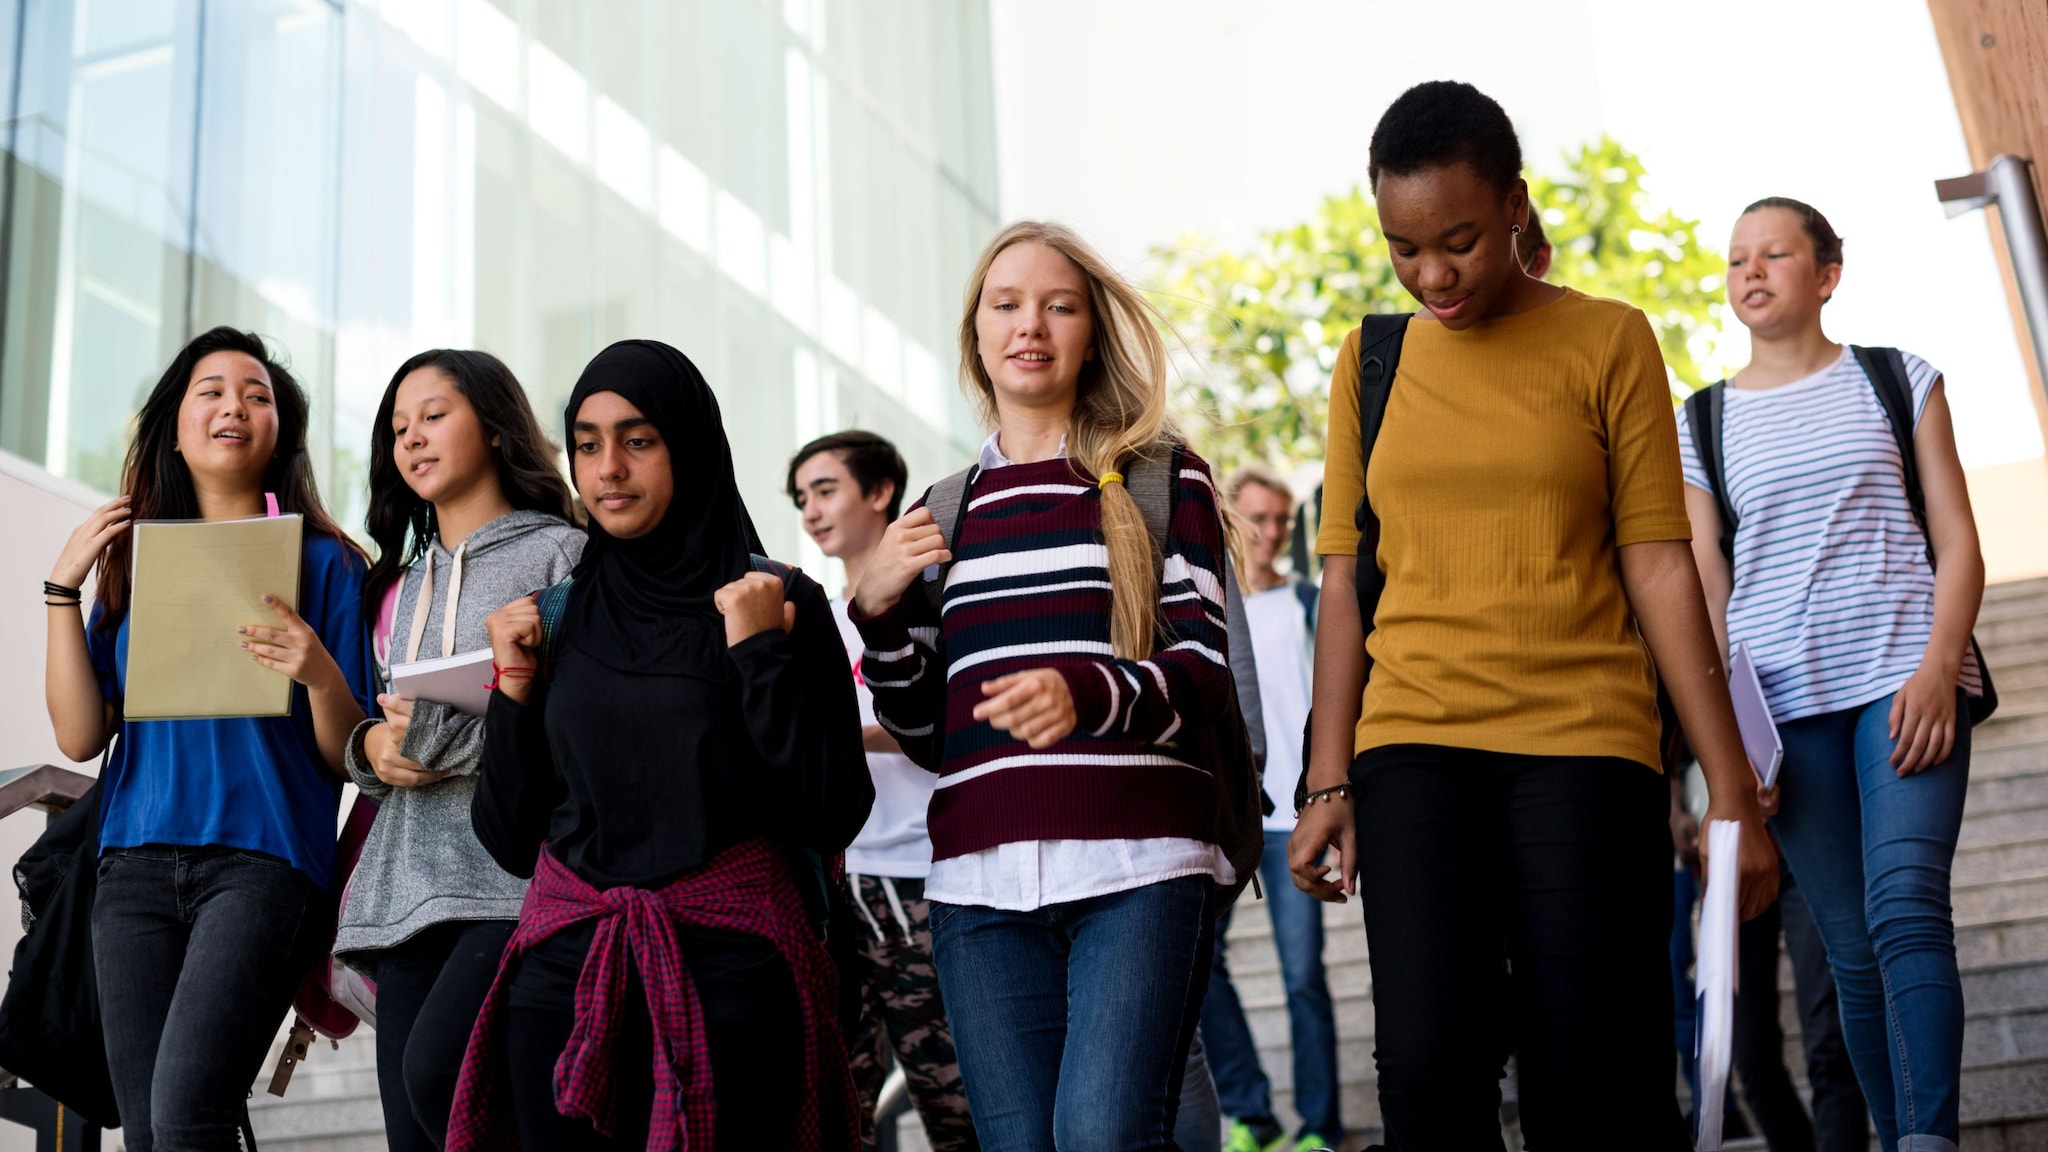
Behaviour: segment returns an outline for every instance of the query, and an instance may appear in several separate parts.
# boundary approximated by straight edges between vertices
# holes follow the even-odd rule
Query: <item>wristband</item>
[[[494,691],[498,689],[502,678],[531,678],[535,672],[535,668],[528,666],[514,666],[510,667],[500,666],[494,660],[493,665],[493,679],[485,686],[486,690]]]
[[[46,597],[61,597],[76,601],[82,600],[82,589],[69,587],[47,580],[42,583],[42,590]]]

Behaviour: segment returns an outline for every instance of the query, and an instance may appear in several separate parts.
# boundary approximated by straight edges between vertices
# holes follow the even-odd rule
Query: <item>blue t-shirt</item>
[[[102,849],[156,844],[225,847],[263,853],[287,860],[324,890],[332,879],[340,782],[319,754],[306,688],[294,684],[289,717],[136,721],[124,724],[102,778]],[[373,691],[368,632],[360,609],[366,566],[356,553],[331,537],[309,533],[304,545],[298,610],[331,654],[358,702],[368,709]],[[125,686],[130,624],[125,618],[113,637],[89,627],[88,646],[104,698],[117,705]]]

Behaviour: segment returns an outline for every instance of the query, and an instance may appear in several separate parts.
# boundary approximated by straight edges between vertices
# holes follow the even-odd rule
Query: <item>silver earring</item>
[[[1518,224],[1511,224],[1511,234],[1518,236],[1523,232],[1523,227]]]

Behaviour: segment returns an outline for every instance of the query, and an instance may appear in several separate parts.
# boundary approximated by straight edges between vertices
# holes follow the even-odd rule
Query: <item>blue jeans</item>
[[[302,873],[281,859],[223,848],[150,846],[107,849],[100,860],[92,936],[110,1069],[127,1148],[134,1152],[202,1152],[237,1147],[247,1094],[309,963],[332,934],[331,901]]]
[[[982,1147],[995,1152],[1171,1150],[1185,1064],[1207,978],[1214,921],[1210,913],[1211,880],[1193,875],[1121,892],[1020,912],[931,902],[934,955],[976,1130]]]
[[[1848,1054],[1872,1113],[1882,1149],[1950,1151],[1958,1137],[1958,1097],[1964,1008],[1955,949],[1949,878],[1968,786],[1969,722],[1959,694],[1955,746],[1948,760],[1902,779],[1888,762],[1895,744],[1888,736],[1891,696],[1855,708],[1780,724],[1785,751],[1783,808],[1771,824],[1817,922],[1834,973]]]
[[[1337,1074],[1337,1033],[1323,959],[1323,904],[1294,886],[1285,857],[1289,833],[1267,830],[1259,869],[1284,980],[1292,1050],[1295,1106],[1302,1119],[1302,1129],[1336,1141],[1344,1131]],[[1227,968],[1224,934],[1230,921],[1227,912],[1218,923],[1212,973],[1201,1016],[1202,1030],[1223,1112],[1249,1124],[1273,1119],[1269,1080],[1259,1064],[1257,1048]]]

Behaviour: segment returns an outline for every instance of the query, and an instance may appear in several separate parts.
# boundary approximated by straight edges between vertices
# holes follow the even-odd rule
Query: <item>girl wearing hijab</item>
[[[872,799],[851,679],[826,595],[812,579],[751,571],[760,544],[739,494],[716,399],[690,360],[664,343],[627,340],[599,353],[576,384],[565,415],[576,487],[590,516],[589,541],[546,637],[536,602],[523,597],[493,614],[488,624],[497,672],[473,817],[478,839],[507,872],[533,878],[517,927],[468,1048],[449,1129],[448,1148],[547,1150],[740,1147],[851,1148],[857,1141],[851,1083],[831,1016],[835,980],[788,862],[790,848],[839,853],[865,822]]]

